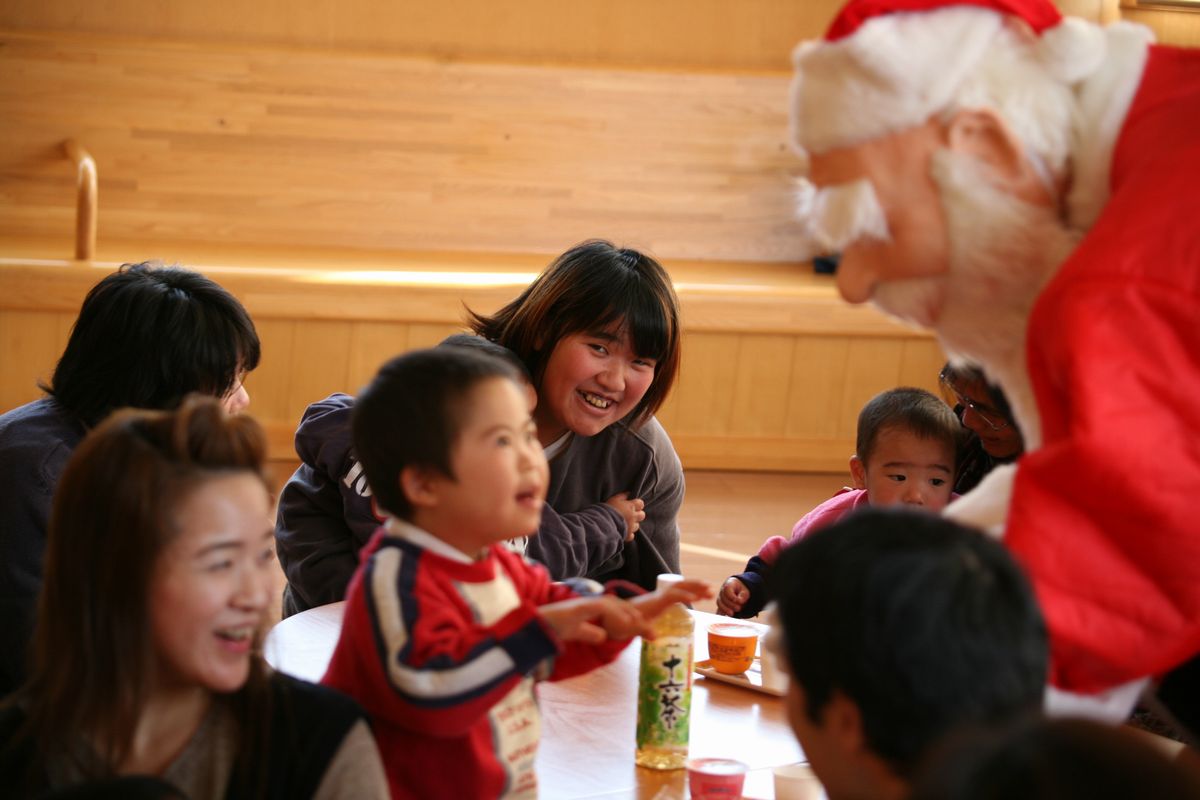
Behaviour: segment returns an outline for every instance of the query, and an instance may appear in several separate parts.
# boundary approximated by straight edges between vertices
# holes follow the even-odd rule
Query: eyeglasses
[[[948,377],[944,373],[939,375],[939,382],[946,391],[953,396],[957,405],[964,409],[963,414],[967,408],[973,411],[992,431],[999,431],[1003,430],[1011,425],[1011,421],[992,409],[983,407],[966,397],[956,388]]]

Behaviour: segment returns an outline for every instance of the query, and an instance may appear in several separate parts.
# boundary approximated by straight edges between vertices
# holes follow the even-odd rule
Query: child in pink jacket
[[[862,505],[910,505],[938,512],[952,499],[958,447],[963,428],[949,406],[934,395],[922,389],[901,387],[883,392],[868,402],[858,417],[856,452],[849,464],[855,488],[845,488],[798,520],[789,539],[772,535],[749,561],[744,572],[726,579],[717,600],[717,613],[746,619],[759,613],[769,599],[768,585],[771,568],[784,548],[813,531],[835,522]]]

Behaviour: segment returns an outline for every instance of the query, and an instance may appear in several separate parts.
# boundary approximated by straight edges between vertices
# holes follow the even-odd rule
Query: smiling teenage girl
[[[682,469],[671,442],[653,415],[662,404],[675,381],[680,355],[678,302],[667,274],[656,261],[635,250],[618,248],[606,241],[589,241],[574,247],[555,260],[520,296],[491,316],[472,314],[471,325],[477,333],[513,351],[528,367],[539,397],[534,419],[552,471],[547,503],[560,515],[592,509],[602,524],[587,530],[591,555],[585,575],[602,579],[622,577],[653,590],[657,573],[679,571],[679,535],[676,518],[684,493]],[[644,503],[644,517],[631,541],[625,541],[625,520],[619,510],[605,501],[621,494]],[[548,515],[535,540],[541,548],[580,532],[564,530]]]
[[[261,471],[266,448],[263,430],[248,417],[227,417],[218,399],[192,397],[176,412],[120,411],[85,437],[68,463],[55,494],[29,681],[0,711],[0,784],[20,798],[122,775],[160,776],[192,798],[386,797],[387,789],[375,745],[356,704],[332,691],[269,672],[258,651],[273,584],[272,503]]]

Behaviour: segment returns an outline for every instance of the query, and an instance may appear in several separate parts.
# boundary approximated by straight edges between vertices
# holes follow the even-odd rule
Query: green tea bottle
[[[656,637],[653,641],[642,640],[638,693],[636,765],[658,769],[681,769],[687,761],[693,666],[693,619],[684,605],[675,604],[656,619],[654,626]],[[682,575],[663,574],[657,577],[657,587],[660,591],[684,579]]]

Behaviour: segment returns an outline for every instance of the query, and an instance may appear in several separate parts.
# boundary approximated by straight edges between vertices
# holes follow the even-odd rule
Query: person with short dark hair
[[[43,555],[53,491],[70,455],[87,432],[117,408],[171,409],[192,391],[220,398],[229,411],[239,411],[250,402],[242,379],[259,364],[260,343],[252,321],[242,305],[224,289],[203,275],[186,269],[145,263],[125,266],[102,280],[87,294],[44,397],[0,416],[0,525],[0,697],[15,689],[25,674],[24,654],[33,626],[35,600],[41,583]]]
[[[955,493],[963,494],[975,488],[986,475],[997,466],[1015,462],[1024,452],[1024,440],[1003,391],[988,379],[980,367],[965,363],[957,364],[946,362],[939,374],[939,383],[946,401],[953,404],[955,413],[969,434],[963,438],[959,453],[959,469],[955,484]]]
[[[954,736],[935,750],[917,780],[910,800],[1125,800],[1129,798],[1152,798],[1156,800],[1194,800],[1200,797],[1200,776],[1195,765],[1183,759],[1173,761],[1143,737],[1128,729],[1116,728],[1090,720],[1065,718],[1051,719],[1032,717],[998,730],[975,730]]]
[[[0,786],[14,798],[34,797],[119,776],[152,775],[166,780],[190,798],[387,798],[387,788],[379,756],[361,708],[332,690],[271,672],[260,654],[275,575],[271,520],[272,504],[265,473],[266,435],[252,417],[227,415],[216,398],[193,395],[173,411],[121,410],[100,423],[75,450],[56,489],[28,680],[0,709]]]
[[[865,505],[884,506],[901,504],[938,512],[951,500],[962,428],[948,405],[924,389],[901,387],[877,394],[860,411],[857,427],[856,453],[849,461],[855,488],[845,488],[803,516],[793,527],[790,539],[774,535],[765,541],[756,555],[750,558],[743,572],[726,579],[716,601],[718,614],[747,618],[760,613],[768,601],[768,587],[772,566],[785,546]]]
[[[1048,667],[1048,647],[1044,623],[1029,582],[1001,543],[939,516],[897,508],[865,508],[785,549],[776,566],[777,619],[774,647],[787,663],[790,680],[787,700],[788,716],[801,746],[831,798],[904,798],[919,762],[933,744],[959,726],[970,723],[997,724],[1041,708]]]
[[[550,472],[515,369],[504,362],[464,348],[440,347],[412,352],[389,361],[357,400],[353,420],[354,444],[379,508],[389,516],[368,544],[348,589],[342,631],[323,682],[356,698],[371,715],[395,799],[441,797],[528,797],[536,795],[535,760],[539,726],[534,681],[572,677],[615,659],[632,635],[649,633],[649,621],[674,602],[689,602],[711,594],[700,581],[682,581],[673,588],[647,594],[619,580],[605,588],[585,579],[553,583],[545,569],[500,546],[503,541],[533,532],[539,525]]]

